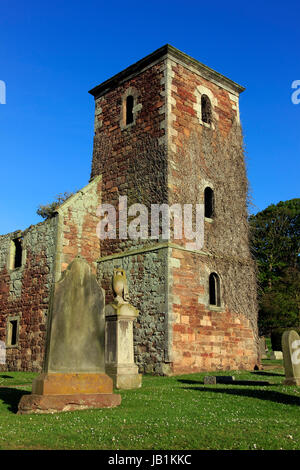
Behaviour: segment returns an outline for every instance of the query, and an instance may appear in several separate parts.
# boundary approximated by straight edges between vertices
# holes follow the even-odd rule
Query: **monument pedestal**
[[[106,369],[107,374],[112,378],[115,388],[120,389],[129,389],[140,388],[142,383],[142,374],[138,374],[138,368],[135,364],[130,366],[127,364],[123,364],[125,365],[119,364],[115,365],[113,364],[109,364]]]
[[[133,334],[133,322],[136,318],[138,314],[138,310],[128,303],[116,304],[110,304],[105,308],[106,318],[106,373],[112,378],[115,388],[120,389],[131,389],[141,387],[142,379],[142,375],[138,373],[138,368],[134,361]]]
[[[93,408],[111,408],[120,405],[121,401],[120,395],[114,394],[85,394],[63,395],[39,395],[32,394],[28,395],[24,395],[20,401],[17,414],[50,414],[58,412],[83,410]]]
[[[122,396],[113,394],[113,381],[107,374],[71,373],[41,373],[33,382],[32,391],[32,395],[24,395],[19,403],[18,414],[43,413],[50,413],[62,411],[68,411],[81,410],[91,408],[114,407],[120,405]]]
[[[33,381],[32,390],[32,394],[43,395],[67,395],[71,394],[106,393],[112,393],[113,387],[113,383],[109,376],[103,373],[102,374],[96,373],[42,373]]]

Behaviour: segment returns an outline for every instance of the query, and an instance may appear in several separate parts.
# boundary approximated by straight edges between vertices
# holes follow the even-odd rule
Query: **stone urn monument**
[[[128,288],[126,274],[124,270],[117,267],[114,271],[112,284],[115,297],[113,302],[107,305],[105,309],[106,323],[106,372],[113,380],[115,387],[119,389],[129,389],[141,387],[142,376],[138,372],[138,368],[134,361],[133,332],[133,323],[137,318],[139,313],[137,309],[128,302]]]

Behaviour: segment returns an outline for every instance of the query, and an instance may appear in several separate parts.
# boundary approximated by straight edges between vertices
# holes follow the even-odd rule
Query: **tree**
[[[277,327],[299,327],[300,303],[300,264],[299,260],[300,242],[300,199],[293,199],[288,201],[280,202],[276,205],[272,204],[258,214],[249,216],[251,249],[257,262],[258,270],[259,300],[259,329],[262,334],[267,334]]]
[[[42,218],[47,219],[53,217],[56,213],[59,206],[68,199],[75,193],[71,192],[65,192],[64,194],[60,194],[56,196],[56,200],[46,205],[40,205],[37,210],[37,214],[41,216]]]

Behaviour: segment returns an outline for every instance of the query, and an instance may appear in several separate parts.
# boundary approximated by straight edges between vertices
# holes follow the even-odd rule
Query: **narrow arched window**
[[[214,192],[210,187],[206,187],[204,191],[204,216],[207,218],[212,218],[214,215]]]
[[[131,124],[133,121],[133,114],[134,98],[132,95],[128,95],[126,99],[126,125]]]
[[[22,238],[17,238],[12,240],[11,245],[10,265],[10,269],[14,269],[18,268],[22,266]]]
[[[212,116],[211,108],[211,104],[210,100],[207,95],[203,94],[201,97],[201,115],[202,121],[208,124],[211,124]]]
[[[209,279],[209,301],[210,305],[219,306],[221,305],[220,292],[220,279],[218,275],[214,272],[210,274]]]

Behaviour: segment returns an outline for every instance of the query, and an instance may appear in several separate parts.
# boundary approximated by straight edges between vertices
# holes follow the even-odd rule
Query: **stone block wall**
[[[96,231],[99,220],[96,212],[101,200],[101,177],[96,177],[91,183],[71,197],[58,208],[57,212],[52,218],[33,226],[22,232],[20,231],[0,236],[0,340],[6,343],[6,364],[0,364],[0,370],[41,371],[43,363],[45,347],[49,302],[54,283],[60,279],[62,272],[76,256],[82,256],[91,266],[96,273],[96,261],[100,254],[100,243]],[[20,267],[13,268],[13,240],[17,238],[22,239],[22,262]],[[12,322],[15,322],[17,339],[16,344],[10,345]]]
[[[0,370],[40,371],[42,366],[45,344],[47,317],[50,295],[53,282],[53,269],[55,257],[57,220],[55,218],[30,227],[23,232],[19,231],[5,235],[0,237],[0,340],[6,343],[6,364],[0,366]],[[22,237],[23,254],[22,259],[22,266],[10,270],[10,255],[12,240],[18,237]],[[17,339],[16,344],[12,346],[8,345],[9,324],[10,320],[17,320]]]
[[[204,246],[196,250],[189,249],[185,238],[174,240],[171,235],[166,251],[165,330],[168,340],[167,362],[160,358],[162,366],[160,370],[169,368],[169,373],[232,368],[252,368],[258,362],[258,341],[255,268],[249,249],[246,202],[248,185],[245,166],[239,111],[239,94],[244,88],[172,48],[166,48],[166,54],[146,67],[124,76],[121,84],[118,78],[103,86],[100,94],[94,93],[96,101],[94,151],[92,175],[103,173],[103,202],[117,203],[119,195],[128,195],[128,203],[142,203],[149,207],[152,203],[189,204],[195,205],[204,202],[204,189],[209,186],[214,192],[214,215],[204,220]],[[101,259],[99,273],[106,265],[109,272],[110,255],[123,252],[118,259],[132,259],[128,253],[135,248],[155,247],[156,240],[101,240]],[[123,97],[134,91],[137,107],[134,123],[126,129],[121,121]],[[221,282],[221,305],[217,307],[209,304],[208,291],[208,279],[211,272],[216,272]],[[211,124],[203,120],[201,99],[204,94],[209,98],[211,105]],[[138,355],[136,346],[136,355],[141,371],[150,358]],[[152,310],[160,313],[160,300],[154,294]],[[147,315],[147,311],[137,298],[142,318]],[[139,269],[140,275],[146,275],[142,264]],[[131,283],[131,265],[127,275]]]
[[[239,93],[217,77],[212,80],[204,70],[199,73],[192,63],[186,64],[170,59],[168,65],[169,134],[168,173],[170,203],[193,204],[204,203],[204,189],[209,186],[214,192],[214,215],[204,221],[204,243],[199,252],[186,249],[187,241],[183,239],[175,242],[183,248],[172,250],[170,262],[170,291],[174,321],[173,332],[173,372],[181,372],[222,369],[252,369],[258,361],[258,340],[255,266],[250,253],[247,220],[247,183],[238,105]],[[217,307],[209,304],[209,276],[213,271],[219,276],[221,287],[221,305]],[[212,110],[211,125],[202,121],[201,108],[201,94],[209,97]]]
[[[233,269],[227,270],[207,256],[173,248],[170,257],[171,262],[170,287],[173,316],[173,360],[172,369],[173,373],[184,373],[214,370],[228,370],[253,369],[258,360],[256,342],[256,326],[253,314],[255,307],[255,301],[251,295],[244,297],[239,296],[239,292],[244,292],[245,286],[250,288],[255,280],[252,273],[248,271],[248,267],[239,265],[237,272]],[[209,305],[209,274],[217,270],[221,281],[221,306],[215,306]]]
[[[164,61],[159,61],[146,68],[143,72],[125,80],[109,90],[105,87],[101,92],[95,91],[95,129],[92,171],[91,176],[102,174],[102,202],[112,204],[117,209],[120,196],[128,196],[128,207],[135,203],[140,203],[150,208],[150,204],[167,202],[167,182],[165,134],[164,124],[165,116],[165,100]],[[109,239],[101,241],[101,252],[103,256],[127,250],[139,245],[154,244],[150,240],[143,241],[128,239],[120,240],[117,233],[117,239]],[[133,122],[127,126],[124,122],[123,109],[125,98],[130,94],[134,97]]]
[[[169,360],[170,339],[169,334],[171,327],[168,321],[168,298],[167,294],[168,284],[168,262],[168,248],[159,248],[152,250],[146,251],[135,254],[124,254],[117,256],[100,259],[98,267],[98,274],[99,282],[106,292],[106,303],[113,301],[112,280],[114,268],[120,267],[126,271],[128,281],[129,297],[129,302],[139,310],[139,317],[134,323],[134,349],[135,361],[141,373],[163,374],[168,366]]]
[[[98,267],[98,279],[106,293],[106,303],[113,301],[112,280],[114,268],[120,267],[126,271],[128,281],[130,302],[140,311],[139,316],[134,326],[134,346],[135,360],[140,372],[166,375],[215,370],[230,370],[253,369],[257,361],[257,354],[255,333],[256,325],[254,316],[255,300],[251,295],[251,286],[255,280],[253,272],[249,271],[247,266],[236,266],[228,271],[206,255],[186,250],[173,244],[167,244],[156,249],[141,250],[136,253],[127,253],[101,258]],[[210,272],[217,270],[221,280],[221,307],[209,306],[208,289],[208,280]],[[239,291],[244,289],[245,284],[250,289],[248,298],[239,298]]]
[[[97,232],[97,226],[99,222],[99,218],[97,215],[97,209],[101,203],[102,176],[100,175],[92,180],[87,186],[80,190],[59,207],[58,212],[58,235],[56,275],[56,280],[59,280],[61,274],[75,257],[80,256],[84,258],[91,266],[94,273],[96,273],[96,261],[100,255],[100,241]]]
[[[233,90],[229,91],[224,83],[206,79],[190,65],[184,66],[169,58],[168,64],[169,76],[168,93],[170,104],[169,118],[170,142],[168,156],[168,163],[169,203],[195,204],[204,202],[204,189],[208,186],[214,191],[214,215],[213,220],[206,220],[204,233],[205,237],[204,250],[212,254],[230,254],[238,258],[250,258],[249,247],[246,200],[248,187],[244,158],[243,144],[238,107],[239,94]],[[204,94],[210,98],[212,111],[212,124],[209,125],[201,120],[201,97]]]

